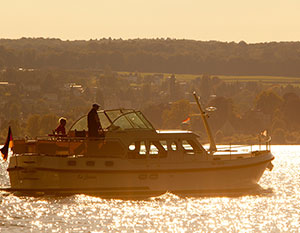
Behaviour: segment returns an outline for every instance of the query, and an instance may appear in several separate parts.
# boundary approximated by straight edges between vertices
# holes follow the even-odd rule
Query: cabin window
[[[203,151],[200,147],[198,143],[193,140],[187,140],[189,144],[190,144],[193,149],[195,153],[202,153]]]
[[[146,153],[146,146],[144,141],[136,141],[132,143],[131,143],[128,148],[128,154],[129,158],[141,158],[145,157]]]
[[[131,143],[129,146],[129,150],[131,151],[135,151],[136,147],[136,144],[135,143]]]
[[[173,141],[169,143],[168,146],[168,150],[172,151],[176,151],[178,147],[176,142],[174,141]]]
[[[165,149],[161,143],[160,141],[151,141],[150,144],[149,151],[149,155],[155,157],[164,157],[168,154],[165,153],[167,153]]]
[[[168,149],[167,142],[166,140],[160,140],[159,143],[161,144],[165,151],[169,150]]]
[[[146,145],[145,141],[138,141],[131,143],[128,148],[128,157],[131,158],[145,158],[148,153],[150,157],[155,158],[162,157],[166,157],[167,153],[166,149],[167,145],[167,142],[165,141],[151,141]],[[164,144],[165,146],[165,147],[163,146]]]
[[[190,142],[186,140],[182,140],[182,146],[186,154],[191,154],[189,155],[195,154],[193,146],[189,143]]]
[[[141,141],[140,144],[139,154],[142,155],[146,155],[146,146],[144,141]]]
[[[159,151],[157,147],[152,143],[150,143],[150,149],[149,154],[152,155],[158,155]]]

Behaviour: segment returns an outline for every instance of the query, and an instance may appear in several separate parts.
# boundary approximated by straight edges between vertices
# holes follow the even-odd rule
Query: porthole
[[[105,161],[105,166],[108,166],[109,167],[114,165],[114,162],[112,161]]]

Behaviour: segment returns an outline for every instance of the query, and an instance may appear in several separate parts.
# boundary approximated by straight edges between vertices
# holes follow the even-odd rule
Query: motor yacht
[[[105,133],[100,137],[88,137],[87,116],[83,116],[71,126],[66,136],[52,135],[32,139],[24,138],[14,140],[13,154],[10,156],[8,169],[11,186],[6,190],[13,191],[47,194],[70,194],[83,193],[108,197],[122,197],[157,196],[167,192],[178,194],[183,194],[222,192],[251,189],[255,187],[266,169],[272,167],[271,161],[275,158],[271,153],[269,142],[263,149],[244,151],[229,149],[220,151],[215,144],[205,114],[202,109],[196,94],[194,95],[210,140],[210,147],[206,148],[199,142],[197,133],[186,130],[156,130],[148,119],[139,111],[131,109],[98,110],[99,117]]]

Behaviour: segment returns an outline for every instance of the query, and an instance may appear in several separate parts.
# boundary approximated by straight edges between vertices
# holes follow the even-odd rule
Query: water
[[[300,146],[272,146],[272,151],[275,156],[273,172],[266,171],[259,183],[262,188],[262,192],[238,194],[232,196],[198,197],[181,197],[168,193],[162,196],[145,200],[129,200],[105,199],[84,195],[76,195],[64,197],[35,197],[17,196],[4,192],[0,193],[0,232],[125,232],[300,232]],[[0,168],[0,186],[9,184],[6,168],[7,164],[1,163]]]

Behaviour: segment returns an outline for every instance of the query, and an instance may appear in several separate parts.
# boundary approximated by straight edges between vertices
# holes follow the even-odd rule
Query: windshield
[[[133,111],[135,112],[129,112],[125,114],[124,114],[118,118],[113,122],[113,125],[122,130],[131,129],[149,129],[154,130],[154,129],[150,122],[143,116],[141,112],[137,112]]]
[[[98,111],[98,115],[103,129],[108,129],[109,127],[113,125],[112,129],[126,130],[127,129],[149,129],[154,130],[154,127],[152,125],[144,116],[140,111],[136,111],[128,109],[117,109],[119,110],[114,110]],[[88,131],[87,120],[87,116],[83,116],[83,117],[73,124],[73,125],[70,129],[70,131]]]
[[[106,110],[105,113],[110,120],[112,122],[122,115],[126,113],[134,111],[135,110],[127,109],[119,109],[115,110]]]
[[[137,113],[128,113],[126,114],[125,114],[116,119],[113,123],[113,125],[118,127],[123,130],[128,129],[139,129],[137,128],[143,129],[147,129],[147,127],[136,114]]]

